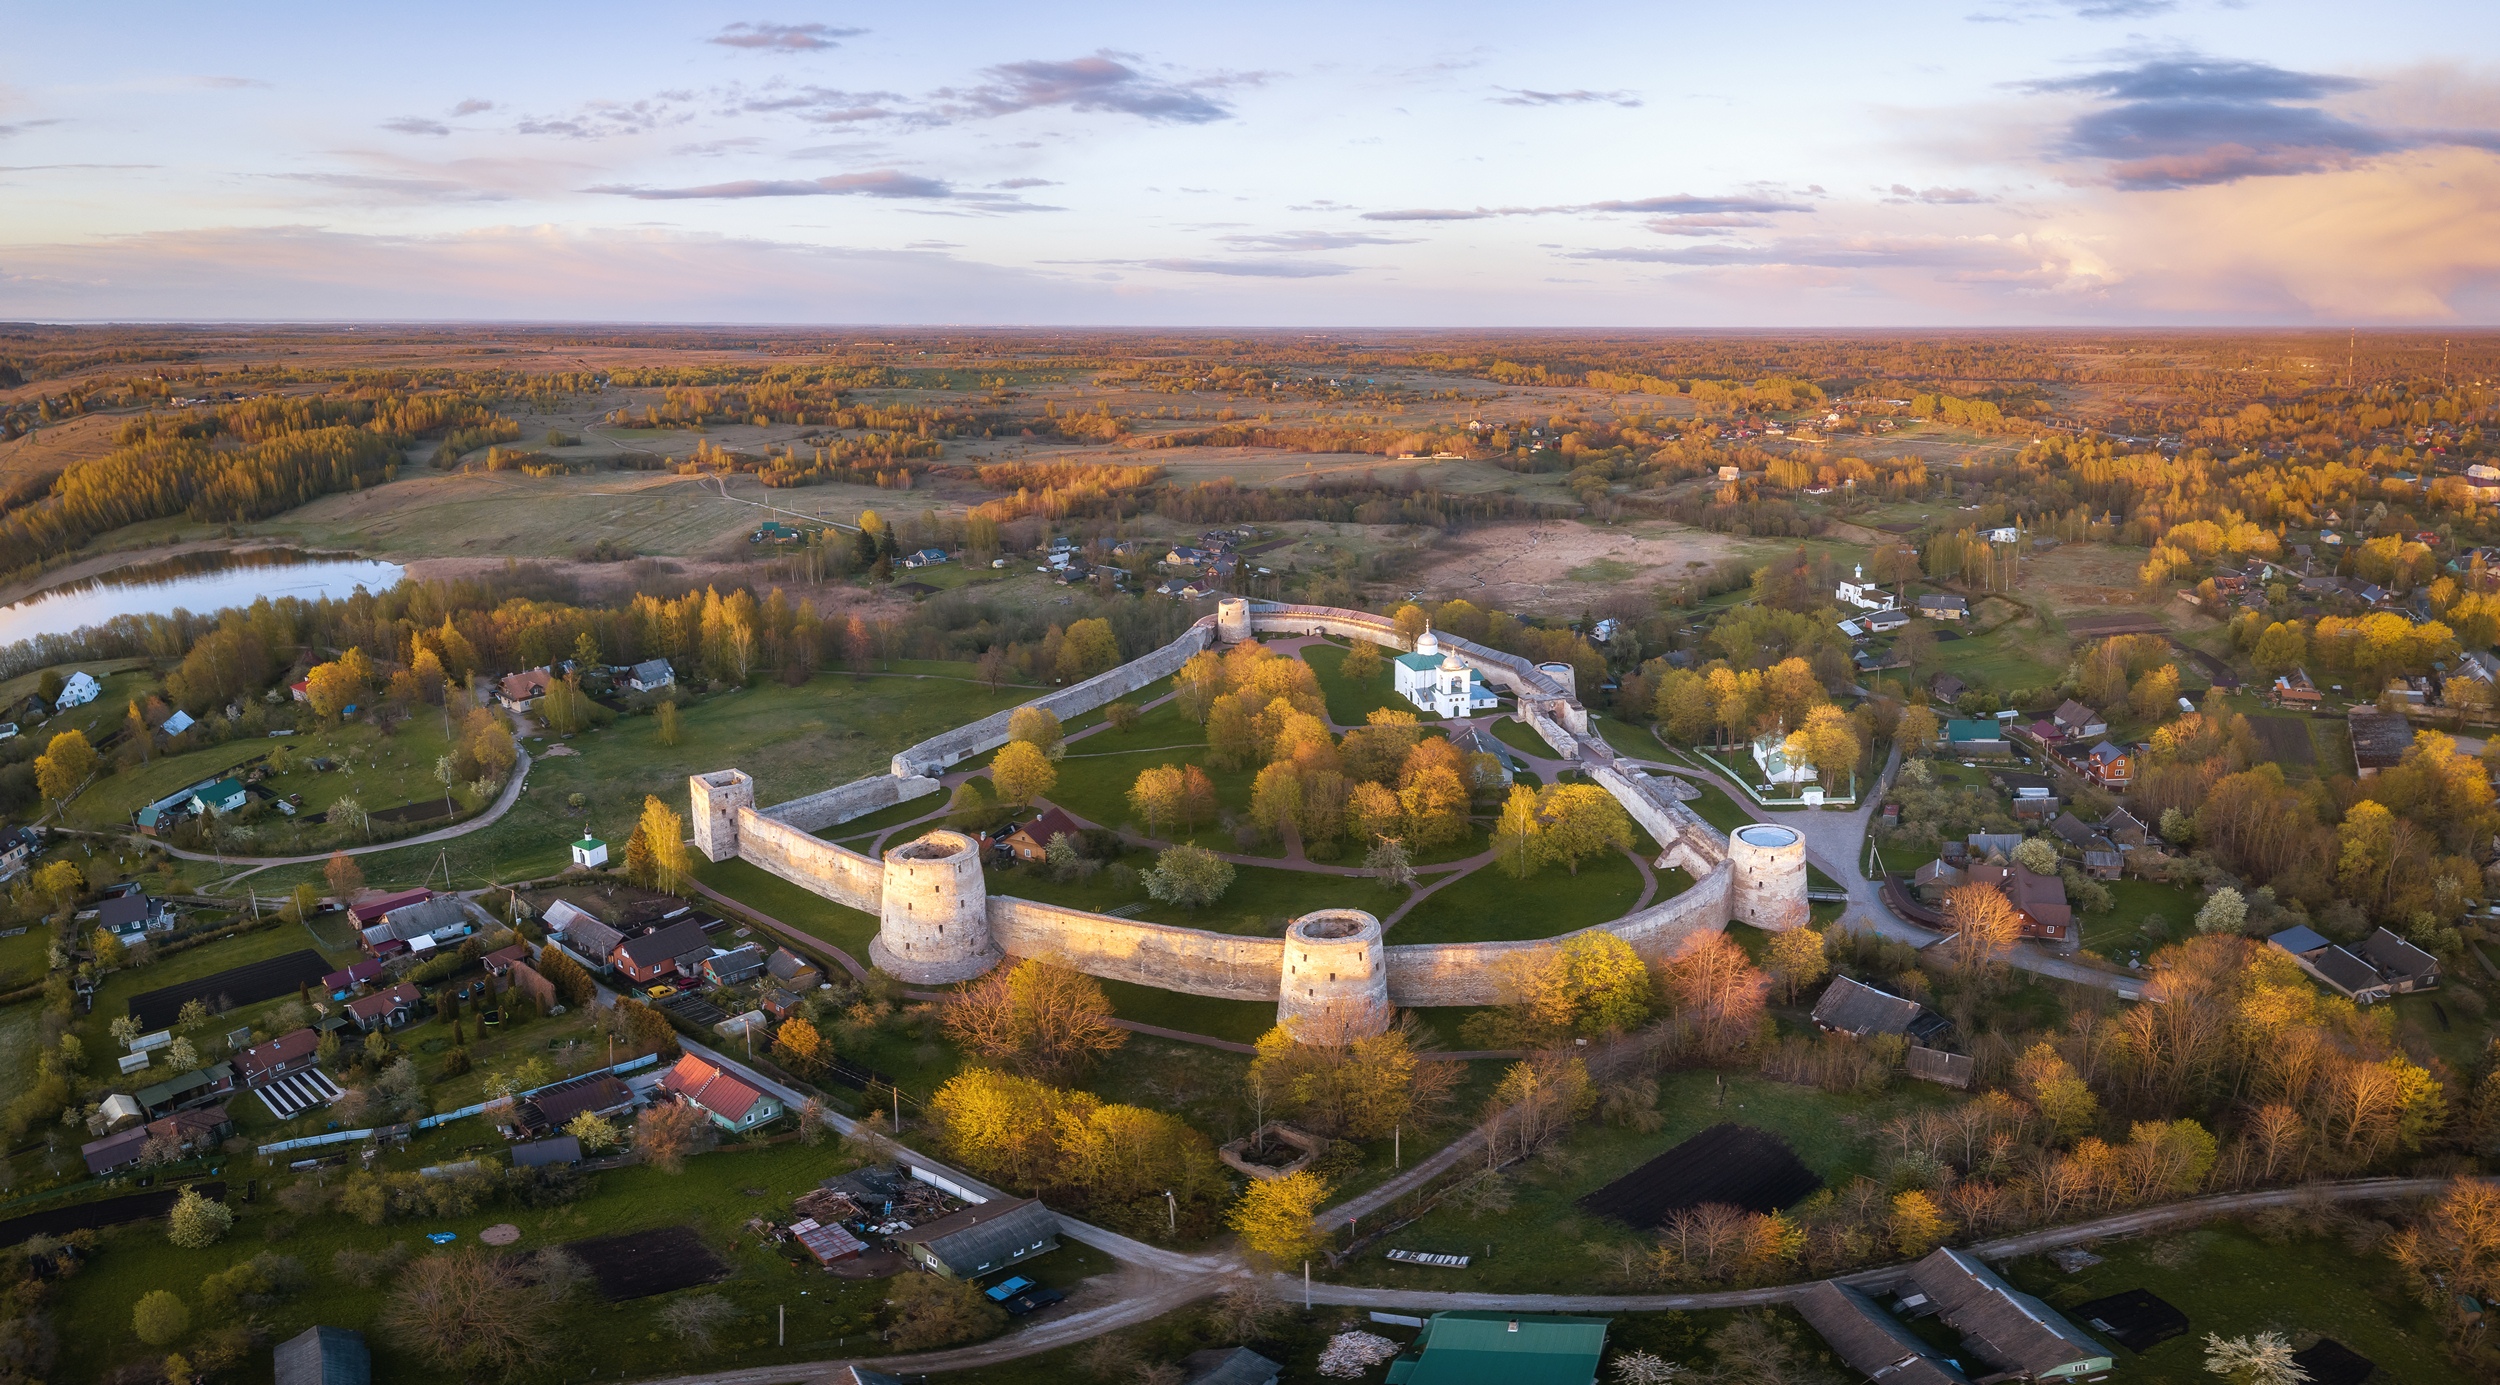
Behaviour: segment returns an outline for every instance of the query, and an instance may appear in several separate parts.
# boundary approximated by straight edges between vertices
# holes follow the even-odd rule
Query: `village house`
[[[177,923],[171,903],[141,894],[133,894],[105,900],[97,908],[96,926],[109,931],[125,944],[138,940],[149,934],[170,933]]]
[[[1971,882],[1995,885],[2021,915],[2021,937],[2047,943],[2059,950],[2072,950],[2075,944],[2072,909],[2066,897],[2064,881],[2057,875],[2036,873],[2018,864],[1975,863],[1967,869]]]
[[[444,895],[427,898],[392,909],[360,932],[366,950],[376,956],[396,955],[399,951],[424,952],[468,935],[475,928],[469,905],[457,896]]]
[[[1955,704],[1968,691],[1967,684],[1959,677],[1949,672],[1938,672],[1930,678],[1929,688],[1931,697],[1940,704]]]
[[[2369,1005],[2399,994],[2431,989],[2439,982],[2436,958],[2382,927],[2357,945],[2338,946],[2306,926],[2296,926],[2270,936],[2267,944],[2292,956],[2302,969],[2323,985],[2359,1005]]]
[[[894,1246],[924,1268],[943,1277],[969,1281],[1023,1262],[1058,1246],[1058,1218],[1036,1199],[1000,1199],[974,1206],[891,1236]]]
[[[327,1326],[313,1326],[275,1347],[273,1385],[369,1385],[371,1378],[371,1355],[361,1333],[349,1329]]]
[[[532,953],[526,944],[516,943],[489,953],[480,959],[489,975],[500,978],[510,973],[515,963],[526,962]]]
[[[220,1061],[142,1088],[132,1095],[132,1100],[146,1116],[157,1117],[201,1104],[236,1090],[237,1082],[235,1065]]]
[[[623,680],[629,690],[637,692],[651,692],[674,684],[675,679],[671,663],[663,657],[633,665]]]
[[[733,1133],[754,1129],[778,1117],[783,1109],[779,1100],[689,1052],[662,1078],[658,1086],[703,1111],[718,1126]]]
[[[0,883],[9,880],[29,869],[42,848],[42,835],[33,828],[20,826],[0,829]]]
[[[204,816],[211,813],[229,813],[240,809],[248,799],[248,792],[244,785],[232,778],[221,778],[195,790],[188,801],[193,814]]]
[[[1944,723],[1943,738],[1946,750],[1955,756],[1998,757],[2011,755],[2012,747],[2005,737],[2004,724],[1992,719],[1953,719]]]
[[[2123,856],[2115,843],[2069,811],[2059,816],[2050,826],[2050,832],[2081,853],[2084,873],[2095,880],[2117,880],[2123,872]]]
[[[712,951],[701,926],[692,920],[682,920],[650,933],[624,939],[615,946],[608,959],[615,970],[636,983],[648,984],[670,976],[698,977],[702,963]]]
[[[1935,594],[1924,594],[1917,598],[1915,605],[1918,616],[1958,623],[1966,620],[1970,613],[1968,601],[1963,597]]]
[[[1911,1332],[1909,1328],[1865,1293],[1830,1279],[1810,1284],[1793,1301],[1795,1309],[1830,1346],[1841,1362],[1868,1380],[1890,1385],[1971,1385],[1969,1378],[1952,1360]]]
[[[234,1133],[232,1121],[221,1104],[176,1112],[142,1126],[135,1126],[82,1146],[81,1155],[91,1173],[100,1175],[138,1163],[153,1143],[181,1158],[213,1148]]]
[[[2061,740],[2084,740],[2105,736],[2109,729],[2105,718],[2092,709],[2069,698],[2057,708],[2050,718]]]
[[[536,706],[546,693],[554,680],[549,669],[543,667],[503,676],[498,685],[498,700],[506,709],[516,713],[526,713]]]
[[[902,564],[905,568],[914,569],[942,564],[949,562],[949,555],[941,548],[922,548],[904,556]]]
[[[2108,741],[2102,741],[2089,752],[2080,766],[2082,772],[2098,786],[2114,791],[2123,790],[2131,784],[2133,775],[2133,760],[2129,754]]]
[[[1061,835],[1069,837],[1072,843],[1080,837],[1084,829],[1064,810],[1053,806],[1032,821],[1017,825],[998,841],[998,849],[1020,861],[1031,863],[1045,861],[1050,841]]]
[[[361,928],[378,922],[391,911],[431,899],[434,894],[430,889],[419,888],[397,892],[371,895],[348,904],[352,921]]]
[[[1908,612],[1894,606],[1870,613],[1860,619],[1870,634],[1884,634],[1894,632],[1906,626],[1911,618]]]
[[[630,1087],[610,1073],[601,1072],[537,1090],[515,1100],[512,1109],[513,1126],[519,1137],[542,1137],[562,1130],[585,1112],[609,1119],[633,1111],[639,1103]]]
[[[2100,825],[2100,829],[2123,850],[2144,846],[2150,841],[2150,829],[2124,806],[2113,809]]]
[[[2302,710],[2314,710],[2322,705],[2322,695],[2304,669],[2297,668],[2274,679],[2268,695],[2275,706]]]
[[[302,1028],[255,1046],[246,1048],[235,1054],[232,1062],[238,1084],[246,1090],[258,1089],[291,1074],[315,1066],[319,1035],[313,1028]]]
[[[366,1032],[399,1028],[415,1017],[422,999],[419,989],[411,983],[402,982],[389,989],[360,998],[347,1004],[346,1014],[359,1030]]]
[[[1812,1011],[1811,1020],[1822,1032],[1844,1034],[1859,1040],[1877,1035],[1899,1035],[1923,1045],[1932,1044],[1951,1031],[1951,1021],[1913,1000],[1897,996],[1841,975],[1832,980]]]
[[[66,679],[54,704],[55,712],[92,702],[101,694],[100,683],[91,675],[83,671],[75,671]]]

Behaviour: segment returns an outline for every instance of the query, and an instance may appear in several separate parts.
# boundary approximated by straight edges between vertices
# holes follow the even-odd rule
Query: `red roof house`
[[[346,1007],[348,1016],[362,1030],[369,1032],[379,1029],[397,1028],[414,1018],[421,999],[419,988],[409,982],[402,982],[389,989],[369,995],[352,1002]]]
[[[375,924],[386,914],[405,906],[423,902],[432,898],[434,893],[429,889],[420,888],[394,893],[373,895],[350,905],[350,913],[360,928]]]
[[[704,1111],[716,1125],[733,1132],[748,1130],[764,1124],[782,1114],[781,1101],[689,1052],[662,1078],[659,1086]]]
[[[286,1075],[313,1066],[319,1037],[313,1029],[303,1028],[241,1051],[232,1060],[242,1085],[247,1089],[255,1089]]]

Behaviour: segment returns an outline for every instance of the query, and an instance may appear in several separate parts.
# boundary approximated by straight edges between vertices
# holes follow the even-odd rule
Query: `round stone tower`
[[[1220,598],[1217,607],[1217,634],[1220,641],[1230,644],[1250,641],[1254,635],[1248,600],[1237,597]]]
[[[1805,848],[1802,836],[1791,827],[1756,822],[1739,828],[1730,836],[1729,853],[1733,874],[1730,914],[1733,920],[1768,930],[1786,930],[1806,925],[1809,920]]]
[[[1003,957],[989,931],[979,841],[960,832],[938,830],[884,853],[880,928],[869,949],[873,963],[889,974],[912,984],[944,984],[976,977],[994,967]]]
[[[1537,665],[1537,670],[1554,683],[1566,697],[1576,697],[1576,667],[1568,662],[1545,662]]]
[[[1277,1018],[1305,1042],[1336,1042],[1383,1033],[1394,1014],[1388,1000],[1385,948],[1381,926],[1373,915],[1357,909],[1326,909],[1296,918],[1286,931]]]

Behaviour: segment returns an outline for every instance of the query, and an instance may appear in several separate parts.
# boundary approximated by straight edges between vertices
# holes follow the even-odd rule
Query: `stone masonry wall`
[[[1280,989],[1284,951],[1284,939],[1223,934],[1128,920],[1008,897],[993,896],[988,900],[990,930],[1001,948],[1012,957],[1054,959],[1086,974],[1190,994],[1233,999],[1275,1001]]]
[[[1505,963],[1511,957],[1534,957],[1561,945],[1576,933],[1548,939],[1512,942],[1390,945],[1387,949],[1389,1000],[1400,1007],[1502,1004]],[[1683,893],[1643,911],[1578,932],[1608,931],[1624,938],[1643,959],[1654,964],[1672,956],[1696,933],[1720,931],[1727,920],[1733,870],[1723,864]]]
[[[1020,705],[1047,709],[1065,721],[1177,673],[1190,656],[1208,647],[1214,641],[1215,617],[1203,617],[1179,638],[1161,648],[1083,682]],[[1012,708],[914,745],[892,757],[892,776],[900,778],[941,773],[959,760],[987,752],[1005,744]]]
[[[815,832],[905,801],[935,793],[941,786],[937,779],[917,776],[899,778],[891,774],[874,776],[763,809],[765,816],[806,832]]]
[[[883,867],[879,861],[834,845],[751,808],[739,814],[739,855],[747,861],[820,896],[873,914],[881,910]]]

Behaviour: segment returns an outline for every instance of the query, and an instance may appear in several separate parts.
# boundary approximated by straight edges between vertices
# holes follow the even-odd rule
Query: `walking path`
[[[220,883],[229,883],[257,871],[276,866],[323,862],[335,854],[358,856],[402,849],[454,839],[494,824],[510,810],[526,786],[526,777],[534,762],[533,757],[516,743],[517,761],[495,803],[484,812],[461,823],[408,838],[314,854],[268,857],[190,851],[161,842],[147,842],[180,859],[250,867]],[[117,834],[93,833],[116,840],[130,840]]]
[[[1249,1278],[1252,1272],[1232,1257],[1190,1256],[1154,1248],[1062,1216],[1063,1233],[1151,1271],[1151,1290],[1095,1309],[1037,1323],[988,1342],[941,1352],[811,1362],[659,1378],[648,1385],[815,1385],[836,1367],[853,1364],[891,1373],[965,1369],[1018,1359],[1152,1319]],[[2198,1198],[1990,1240],[1964,1248],[1982,1260],[1996,1261],[2111,1237],[2129,1236],[2267,1208],[2329,1202],[2384,1201],[2437,1195],[2453,1180],[2378,1178]],[[1379,1288],[1313,1283],[1306,1289],[1312,1304],[1428,1313],[1463,1309],[1577,1313],[1655,1312],[1760,1306],[1793,1300],[1820,1280],[1740,1290],[1649,1294],[1524,1294]],[[1873,1289],[1899,1281],[1909,1266],[1897,1263],[1836,1277],[1842,1284]],[[1307,1292],[1297,1277],[1277,1273],[1267,1278],[1275,1296],[1291,1303]],[[713,1057],[736,1072],[739,1065]]]

